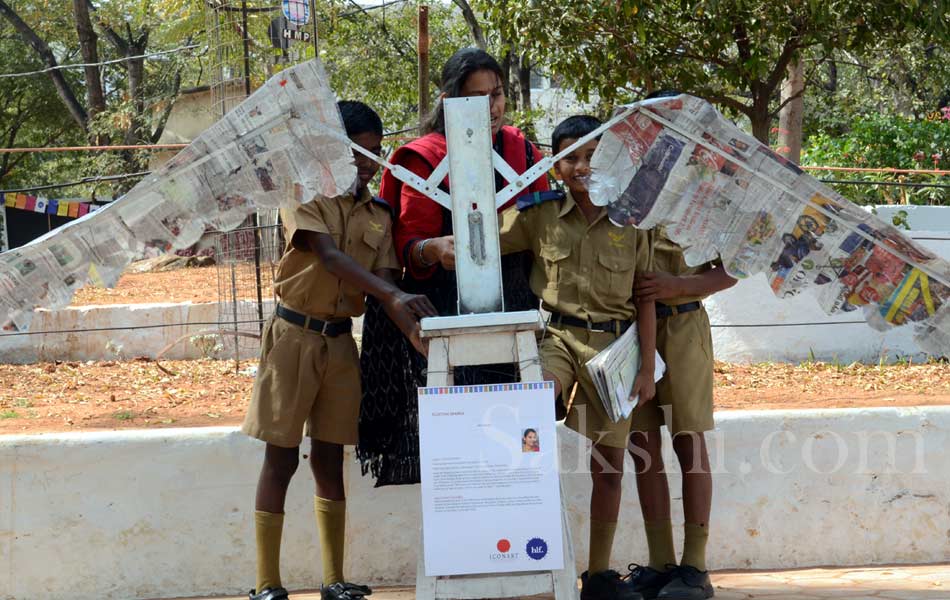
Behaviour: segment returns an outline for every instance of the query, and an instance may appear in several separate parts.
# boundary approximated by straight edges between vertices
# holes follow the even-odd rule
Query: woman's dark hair
[[[560,143],[566,139],[579,139],[597,129],[602,123],[599,119],[593,116],[585,115],[575,115],[567,118],[557,125],[552,134],[552,153],[556,154],[560,152]]]
[[[526,438],[529,433],[533,433],[537,436],[537,432],[534,428],[529,428],[524,430],[522,438],[524,442],[525,437]]]
[[[489,70],[496,74],[500,80],[504,80],[501,67],[495,58],[481,49],[469,47],[458,50],[446,61],[441,73],[441,91],[449,98],[460,97],[462,88],[470,75],[481,70]],[[424,126],[424,133],[435,132],[445,134],[445,129],[443,104],[440,99]]]
[[[341,114],[347,136],[350,137],[363,133],[374,133],[381,136],[383,135],[383,125],[381,120],[377,113],[370,107],[361,101],[338,101],[338,108]]]

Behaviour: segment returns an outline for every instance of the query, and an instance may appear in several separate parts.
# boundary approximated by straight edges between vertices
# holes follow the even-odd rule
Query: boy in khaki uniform
[[[554,168],[563,180],[568,192],[557,199],[552,192],[520,199],[519,206],[502,214],[501,237],[502,253],[530,250],[535,256],[529,285],[552,316],[539,350],[546,379],[554,381],[556,394],[566,399],[576,381],[579,385],[566,421],[568,426],[592,440],[591,468],[592,482],[589,567],[583,578],[582,598],[608,597],[637,600],[640,596],[631,592],[615,571],[609,571],[610,555],[619,513],[624,456],[631,429],[631,419],[612,424],[583,365],[631,326],[637,325],[643,360],[632,394],[647,402],[654,394],[654,370],[656,313],[653,301],[633,296],[634,284],[642,273],[651,269],[651,234],[632,228],[618,228],[609,222],[605,209],[592,205],[587,189],[591,157],[598,142],[594,139],[557,163]],[[559,124],[553,133],[552,148],[555,153],[597,128],[601,122],[594,117],[575,116]]]
[[[342,571],[344,556],[345,494],[343,483],[343,445],[357,443],[357,423],[361,396],[358,352],[351,333],[352,317],[363,314],[365,294],[376,296],[389,316],[420,350],[417,317],[436,315],[428,299],[403,293],[394,286],[391,271],[399,269],[393,249],[391,217],[388,204],[372,197],[366,186],[378,170],[377,164],[354,152],[358,175],[357,189],[354,194],[328,199],[318,198],[283,214],[290,241],[279,265],[274,286],[279,302],[274,316],[266,323],[262,338],[261,358],[250,407],[241,431],[267,443],[255,501],[255,525],[257,548],[257,584],[249,594],[250,600],[287,600],[288,594],[280,582],[279,561],[285,494],[299,461],[299,447],[305,429],[312,442],[310,464],[316,483],[314,504],[323,564],[321,595],[325,600],[356,600],[371,593],[370,588],[345,582]],[[382,124],[376,112],[360,102],[339,102],[339,106],[348,137],[354,142],[378,154],[381,150]]]
[[[657,385],[656,402],[636,408],[633,415],[632,455],[636,464],[638,491],[646,530],[649,552],[649,566],[636,566],[627,578],[646,599],[656,598],[689,600],[711,598],[714,592],[704,563],[712,494],[712,483],[704,432],[713,429],[713,357],[710,323],[701,302],[708,295],[732,286],[736,282],[717,262],[688,268],[681,248],[666,237],[661,227],[654,237],[654,272],[644,274],[635,287],[639,296],[656,301],[657,321],[657,348],[667,365],[666,374]],[[677,566],[670,512],[670,495],[662,457],[660,429],[664,424],[668,425],[683,476],[683,499],[685,519],[685,538],[682,561]]]

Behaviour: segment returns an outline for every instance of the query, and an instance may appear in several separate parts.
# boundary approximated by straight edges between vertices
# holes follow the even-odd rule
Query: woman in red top
[[[425,384],[426,359],[406,345],[404,338],[380,311],[368,304],[363,327],[361,366],[363,381],[359,455],[366,469],[372,469],[378,485],[418,482],[418,439],[416,405],[416,388]],[[464,48],[452,55],[443,67],[441,80],[443,92],[425,129],[425,135],[398,149],[390,158],[390,162],[403,166],[426,180],[447,153],[442,97],[489,96],[494,150],[518,173],[522,173],[539,161],[542,156],[517,128],[504,125],[505,96],[501,66],[493,57],[478,48]],[[379,194],[393,207],[395,250],[406,271],[401,286],[404,290],[427,295],[441,315],[457,315],[457,295],[451,213],[433,200],[402,183],[386,170]],[[538,308],[539,302],[529,288],[530,257],[524,253],[502,256],[503,297],[506,312]],[[474,385],[517,381],[513,364],[455,368],[455,385]],[[525,193],[549,190],[546,177],[542,175]],[[509,183],[496,171],[495,178],[496,192]],[[447,177],[439,187],[448,193],[450,183]],[[499,212],[514,203],[512,198]]]

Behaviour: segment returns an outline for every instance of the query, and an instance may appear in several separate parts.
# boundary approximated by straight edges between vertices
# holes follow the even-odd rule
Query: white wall
[[[193,429],[0,437],[0,600],[95,600],[245,593],[254,580],[253,497],[263,446],[228,428]],[[715,492],[709,549],[710,568],[778,568],[814,565],[947,562],[950,558],[950,482],[945,473],[950,460],[950,407],[929,407],[916,409],[726,412],[717,414],[719,430],[710,436]],[[414,581],[419,512],[418,486],[376,489],[351,460],[346,471],[349,492],[347,574],[355,581],[408,584]],[[312,509],[312,482],[303,460],[288,497],[282,561],[285,584],[292,589],[318,586],[320,565]],[[590,485],[586,472],[587,452],[577,435],[561,427],[559,431],[565,489],[580,571],[585,568],[588,536],[586,522]],[[633,476],[627,476],[614,556],[615,567],[647,559]],[[678,474],[670,474],[675,524],[682,522]],[[889,466],[887,439],[894,440],[896,461]],[[862,438],[869,451],[862,469]],[[681,548],[681,530],[677,528],[677,547]]]
[[[729,362],[802,361],[814,356],[818,360],[847,362],[858,361],[876,363],[883,356],[888,362],[905,356],[918,361],[928,358],[913,340],[913,326],[898,327],[885,332],[876,331],[865,324],[863,313],[857,312],[827,316],[810,293],[779,301],[771,290],[763,273],[737,283],[733,288],[710,297],[705,303],[713,329],[713,341],[716,359]],[[878,216],[887,221],[899,210],[908,211],[909,236],[945,259],[950,260],[950,207],[880,206],[877,210]]]
[[[218,329],[219,303],[206,303],[194,304],[188,302],[68,307],[60,310],[37,310],[27,334],[0,334],[0,362],[21,364],[47,361],[126,360],[141,356],[153,358],[167,346],[184,335]],[[165,359],[193,359],[208,356],[208,350],[189,337],[179,342],[164,354]],[[241,337],[242,358],[257,357],[259,345],[256,340]],[[252,311],[252,303],[240,302],[239,321],[247,320]],[[240,329],[257,333],[256,323],[242,323]],[[265,306],[264,317],[268,317],[273,309],[269,302]],[[228,357],[232,356],[219,352],[217,356]]]

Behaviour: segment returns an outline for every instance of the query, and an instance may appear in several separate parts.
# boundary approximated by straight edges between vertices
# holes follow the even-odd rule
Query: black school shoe
[[[359,600],[364,597],[372,594],[372,590],[367,586],[360,585],[344,582],[338,582],[327,586],[322,586],[320,591],[322,600]]]
[[[709,577],[708,571],[700,571],[694,567],[687,565],[680,565],[671,571],[672,580],[659,593],[658,598],[665,600],[705,600],[714,596],[714,590]]]
[[[667,565],[667,571],[660,571],[647,566],[642,566],[632,562],[628,567],[629,573],[623,578],[632,588],[634,591],[638,592],[643,596],[644,600],[653,600],[657,598],[661,590],[672,581],[674,565]]]
[[[289,600],[288,592],[285,588],[281,587],[276,588],[265,588],[259,593],[252,589],[248,592],[249,600]]]
[[[589,576],[586,570],[581,576],[582,587],[580,594],[580,600],[643,600],[643,596],[634,590],[626,581],[622,579],[618,572],[611,570],[596,572]]]

